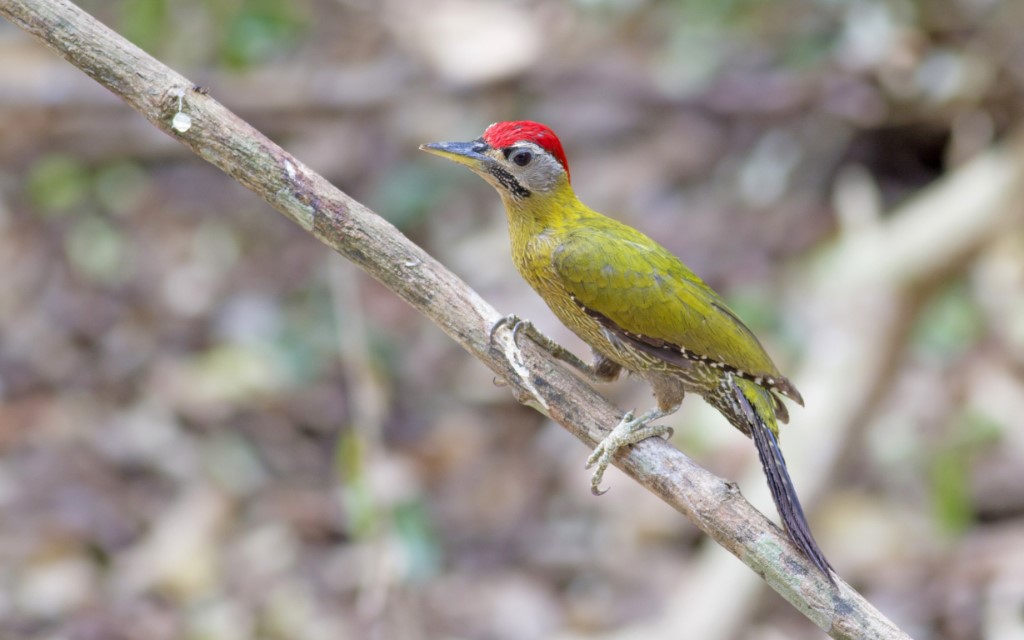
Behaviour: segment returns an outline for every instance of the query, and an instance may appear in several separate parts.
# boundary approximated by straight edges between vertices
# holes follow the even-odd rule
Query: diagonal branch
[[[546,353],[525,340],[521,354],[512,347],[509,331],[499,331],[493,342],[488,340],[488,328],[501,316],[464,283],[386,221],[332,185],[173,70],[158,62],[67,0],[0,0],[0,13],[120,97],[156,126],[232,177],[343,256],[347,257],[423,313],[509,384],[520,400],[541,406],[551,418],[591,447],[604,435],[604,426],[617,424],[620,414],[591,388],[556,364]],[[844,582],[835,588],[793,546],[783,532],[749,504],[736,489],[661,440],[647,440],[616,460],[617,466],[693,521],[698,527],[758,573],[768,584],[834,638],[907,638],[903,633]],[[179,112],[189,117],[187,126]]]

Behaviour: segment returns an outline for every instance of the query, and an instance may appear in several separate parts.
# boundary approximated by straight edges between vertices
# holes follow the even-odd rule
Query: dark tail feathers
[[[752,436],[774,501],[788,535],[805,556],[835,584],[832,568],[812,535],[794,486],[788,472],[786,463],[774,433],[756,412],[740,388],[734,384],[733,391],[741,408],[748,420]]]

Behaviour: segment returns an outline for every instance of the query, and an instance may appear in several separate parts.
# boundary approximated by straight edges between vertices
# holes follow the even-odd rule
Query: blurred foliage
[[[98,169],[95,179],[95,185],[96,197],[100,205],[107,211],[117,216],[129,215],[142,207],[149,187],[149,176],[144,167],[129,161],[116,161]]]
[[[407,234],[422,224],[429,224],[429,214],[435,210],[446,194],[450,193],[454,180],[443,171],[443,167],[425,165],[421,162],[411,162],[396,168],[371,199],[380,210],[386,212],[387,220]],[[457,181],[463,185],[470,181]]]
[[[275,0],[186,0],[171,3],[166,0],[123,0],[119,13],[119,31],[127,38],[144,49],[159,56],[183,48],[182,33],[167,28],[168,24],[190,26],[195,35],[210,38],[208,42],[194,42],[194,51],[205,52],[209,57],[202,61],[240,70],[281,57],[292,51],[299,40],[309,30],[308,9],[305,2],[279,2]]]
[[[428,507],[421,501],[398,504],[394,512],[395,529],[402,544],[407,562],[406,572],[410,581],[423,582],[438,576],[441,568],[440,548],[431,525]]]
[[[950,431],[931,454],[928,472],[930,478],[934,513],[939,525],[947,532],[956,535],[965,535],[976,517],[972,503],[972,465],[978,458],[979,451],[996,443],[1005,436],[1003,428],[983,416],[967,412],[958,420],[952,423]]]
[[[296,43],[304,31],[305,21],[302,15],[302,2],[280,2],[273,0],[244,0],[240,2],[224,3],[228,6],[237,5],[232,11],[220,13],[225,23],[222,31],[225,35],[219,47],[220,54],[226,66],[240,68],[264,62],[276,56]],[[213,7],[219,7],[221,3],[214,3]]]
[[[39,160],[29,172],[27,190],[36,209],[47,214],[58,214],[65,213],[81,203],[87,195],[89,187],[89,180],[86,169],[73,158],[63,155],[52,155]]]
[[[83,216],[78,218],[67,234],[66,249],[71,267],[78,273],[100,284],[112,285],[120,283],[128,276],[130,267],[130,255],[124,237],[115,225],[100,216]]]
[[[950,284],[939,294],[931,299],[921,314],[919,321],[913,332],[913,345],[925,354],[948,361],[961,357],[983,336],[983,320],[970,291],[964,282],[959,281]]]
[[[161,38],[169,32],[165,27],[169,19],[169,3],[165,0],[126,0],[121,4],[120,15],[119,32],[127,38],[144,49],[152,50],[158,46]],[[181,5],[185,3],[175,3]]]
[[[353,535],[364,538],[377,534],[379,527],[377,507],[369,488],[365,464],[368,460],[365,440],[358,431],[350,430],[340,435],[335,448],[335,465],[344,496],[344,505]]]

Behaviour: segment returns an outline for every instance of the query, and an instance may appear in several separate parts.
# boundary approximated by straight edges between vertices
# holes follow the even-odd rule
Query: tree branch
[[[142,51],[66,0],[0,0],[0,13],[120,97],[152,123],[237,180],[330,247],[351,260],[420,311],[511,385],[516,397],[539,408],[590,447],[622,416],[598,394],[533,345],[524,341],[521,357],[516,355],[508,330],[500,331],[490,343],[487,329],[501,316],[463,282],[387,222],[334,187],[208,95],[194,90],[191,82]],[[835,588],[795,548],[783,532],[749,504],[735,487],[712,474],[666,443],[658,439],[641,442],[627,455],[617,456],[616,465],[693,521],[698,527],[763,577],[767,583],[832,637],[895,639],[908,637],[844,582]],[[190,127],[177,131],[171,124],[179,111],[190,117]]]

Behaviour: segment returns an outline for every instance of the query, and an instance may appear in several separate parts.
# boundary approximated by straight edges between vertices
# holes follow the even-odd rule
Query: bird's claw
[[[671,437],[674,432],[671,427],[647,424],[652,420],[662,417],[661,413],[657,412],[646,414],[638,418],[634,418],[634,411],[629,411],[624,414],[619,423],[595,448],[587,460],[585,469],[596,467],[591,479],[591,491],[594,496],[601,496],[609,490],[600,488],[604,473],[610,464],[613,457],[620,448],[638,443],[650,437],[666,436]]]
[[[489,343],[493,343],[495,333],[502,327],[508,324],[512,324],[514,325],[519,322],[519,318],[514,313],[500,318],[493,323],[489,329],[488,334],[488,339]]]
[[[593,365],[588,365],[549,337],[540,332],[529,320],[522,319],[514,314],[510,314],[497,320],[491,327],[488,334],[489,346],[493,344],[495,334],[500,327],[511,325],[512,346],[518,351],[520,335],[527,334],[532,342],[556,359],[570,366],[585,375],[588,379],[598,381],[607,381],[606,377],[596,374]]]
[[[517,318],[515,323],[512,328],[511,333],[512,340],[516,347],[518,347],[519,332],[524,329],[528,331],[532,329],[532,325],[529,321],[520,319]]]
[[[514,314],[510,314],[500,318],[491,325],[488,334],[489,343],[493,343],[495,333],[502,327],[511,325],[511,333],[514,345],[518,348],[518,341],[520,332],[525,330],[529,333],[533,327],[530,321],[522,319],[518,316]]]
[[[604,495],[609,489],[600,489],[604,473],[610,463],[611,459],[618,447],[612,440],[612,433],[597,445],[587,460],[584,468],[588,470],[596,464],[597,466],[591,478],[591,491],[594,496]],[[634,411],[630,410],[624,414],[620,421],[619,425],[631,422],[634,416]]]

